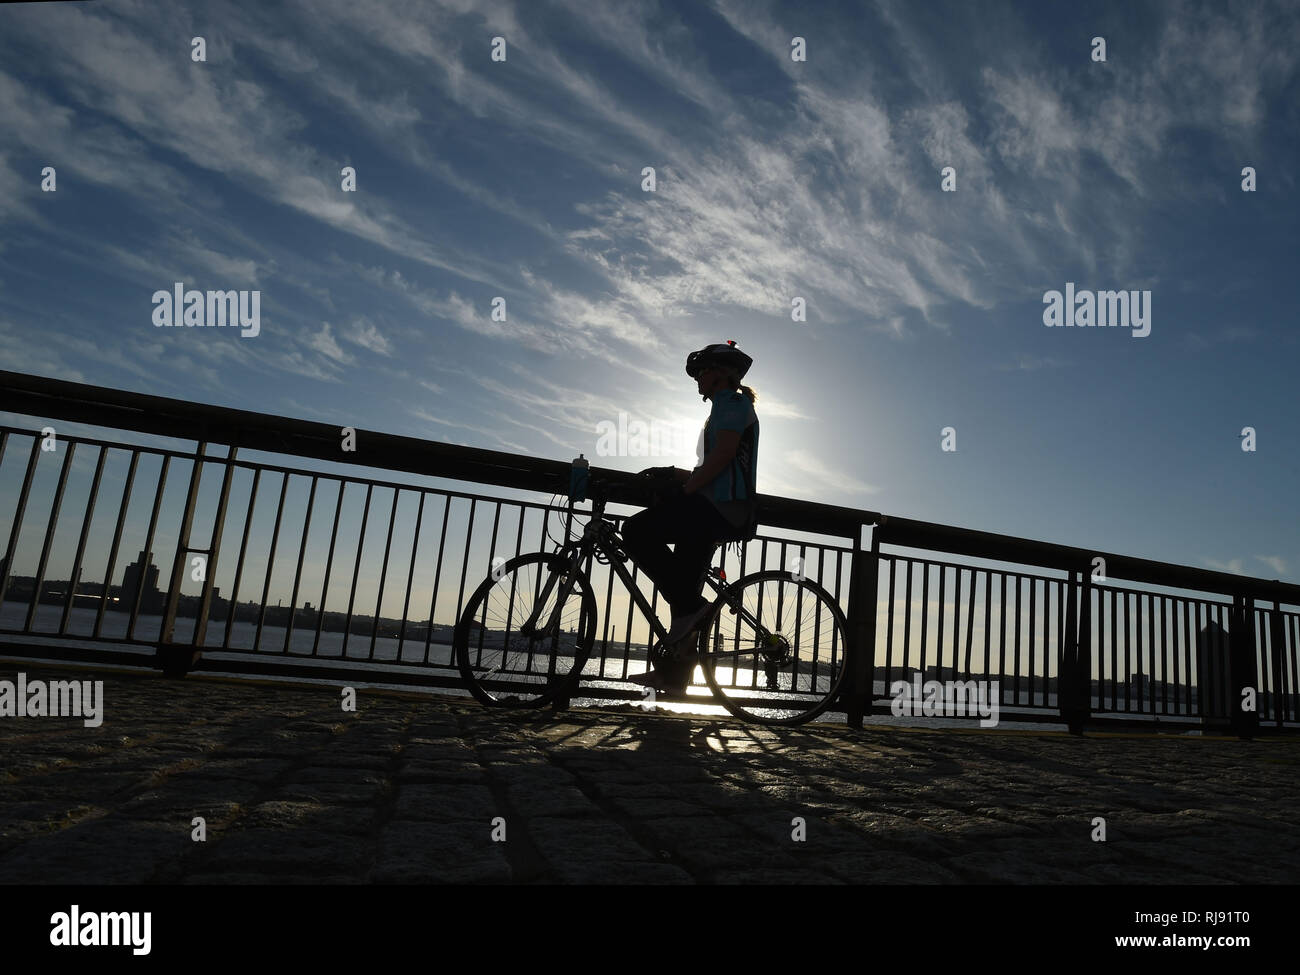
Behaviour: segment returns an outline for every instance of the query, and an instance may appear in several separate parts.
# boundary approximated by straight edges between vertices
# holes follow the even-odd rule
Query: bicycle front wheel
[[[716,699],[738,718],[768,724],[796,724],[810,720],[834,703],[846,672],[847,622],[837,602],[818,583],[777,569],[744,576],[719,597],[700,631],[699,664]]]
[[[469,599],[455,628],[453,643],[460,675],[475,698],[489,707],[540,707],[571,691],[590,653],[595,634],[596,604],[588,577],[554,554],[534,553],[512,558],[486,578]]]

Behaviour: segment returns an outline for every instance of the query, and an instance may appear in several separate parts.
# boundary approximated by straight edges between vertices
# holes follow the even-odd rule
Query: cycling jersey
[[[723,390],[713,396],[710,416],[703,430],[704,457],[716,447],[717,431],[737,431],[741,436],[734,459],[701,492],[736,529],[752,528],[756,502],[756,472],[759,424],[753,405],[740,390]]]

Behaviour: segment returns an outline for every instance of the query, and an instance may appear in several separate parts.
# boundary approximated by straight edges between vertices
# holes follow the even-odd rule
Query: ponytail
[[[729,370],[726,380],[731,389],[741,392],[747,399],[752,404],[756,402],[756,393],[754,389],[741,383],[739,375],[733,370]]]

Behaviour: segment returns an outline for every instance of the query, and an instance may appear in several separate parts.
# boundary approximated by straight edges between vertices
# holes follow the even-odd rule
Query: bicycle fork
[[[519,625],[519,634],[532,640],[551,634],[558,640],[560,630],[561,614],[574,585],[580,552],[575,551],[571,561],[561,569],[556,567],[556,563],[563,565],[564,555],[559,555],[553,560],[545,583],[538,595],[537,600],[527,619]],[[554,605],[543,625],[538,626],[538,617],[547,603],[561,573],[564,577]]]

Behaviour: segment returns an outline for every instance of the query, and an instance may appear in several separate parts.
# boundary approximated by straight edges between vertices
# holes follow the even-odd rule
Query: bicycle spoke
[[[518,556],[505,564],[496,580],[490,577],[479,586],[464,614],[463,632],[457,637],[468,645],[457,650],[463,674],[477,697],[488,703],[536,704],[548,700],[569,679],[580,657],[585,659],[594,625],[594,609],[587,578],[553,571],[550,557],[541,554]]]
[[[729,710],[748,719],[772,723],[796,723],[814,716],[828,706],[837,692],[844,668],[842,657],[846,624],[838,607],[818,584],[780,572],[766,571],[739,580],[729,592],[738,613],[725,606],[709,620],[706,649],[701,658],[707,681]]]

